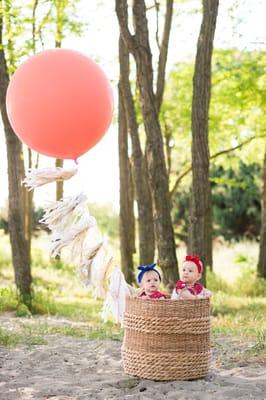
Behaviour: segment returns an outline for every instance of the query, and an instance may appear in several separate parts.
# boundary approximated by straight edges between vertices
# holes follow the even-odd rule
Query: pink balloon
[[[13,129],[18,137],[32,149],[42,154],[62,159],[75,159],[89,150],[101,139],[106,132],[111,122],[113,110],[113,98],[110,85],[103,71],[96,63],[86,56],[76,51],[64,49],[54,49],[41,52],[25,61],[16,71],[9,83],[6,100],[8,116]]]

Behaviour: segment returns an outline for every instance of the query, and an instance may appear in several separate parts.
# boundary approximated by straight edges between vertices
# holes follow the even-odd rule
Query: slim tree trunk
[[[259,257],[257,269],[257,275],[265,279],[266,279],[266,149],[265,151],[262,178],[262,191],[261,202],[262,204],[261,223],[260,240]]]
[[[24,209],[24,219],[25,233],[25,237],[27,242],[29,254],[31,254],[31,248],[32,228],[33,205],[33,198],[34,192],[33,190],[29,191],[26,187],[23,187]],[[32,153],[31,149],[28,148],[28,163],[29,161],[28,167],[32,169]]]
[[[126,112],[124,108],[124,104],[122,98],[121,81],[119,84],[119,161],[120,183],[120,216],[119,221],[120,225],[120,249],[122,270],[128,283],[132,283],[134,280],[133,254],[134,248],[134,233],[135,229],[134,222],[132,181],[132,177],[130,167],[130,163],[128,155],[128,133],[126,117]]]
[[[63,183],[65,183],[62,181],[57,181],[56,184],[56,201],[58,201],[62,199],[63,197],[63,191],[64,187]],[[63,160],[61,159],[56,159],[55,163],[56,167],[63,167]]]
[[[211,192],[209,178],[209,157],[208,134],[208,118],[211,88],[211,62],[213,47],[213,42],[218,11],[219,0],[203,0],[203,17],[198,41],[194,75],[193,80],[192,119],[192,171],[193,175],[192,182],[191,207],[191,212],[189,242],[189,252],[199,255],[203,261],[204,265],[212,266],[212,227],[211,204]],[[203,279],[205,282],[205,274]]]
[[[31,255],[31,248],[32,230],[33,208],[33,204],[34,190],[29,191],[26,187],[23,187],[23,192],[24,214],[25,236],[27,242],[29,254]],[[36,52],[36,16],[37,8],[40,0],[34,0],[32,7],[32,44],[33,54],[37,53]],[[28,147],[28,162],[27,169],[33,168],[32,156],[32,150]],[[39,156],[37,156],[36,164],[34,168],[38,168],[38,162]]]
[[[65,5],[59,1],[55,1],[56,21],[55,45],[56,48],[61,48],[62,44],[63,36],[62,28],[63,30],[63,22],[65,14]],[[64,186],[64,182],[63,180],[61,181],[57,181],[56,184],[56,201],[62,200],[63,196]],[[55,164],[56,167],[60,167],[62,168],[64,164],[64,160],[62,159],[56,159]]]
[[[147,169],[145,163],[145,158],[143,155],[140,142],[135,108],[129,80],[129,53],[120,35],[119,44],[120,78],[121,91],[124,108],[126,111],[127,123],[130,134],[132,146],[132,151],[133,173],[138,213],[138,225],[139,247],[139,260],[141,265],[145,264],[152,263],[154,259],[154,249],[155,245],[154,240],[154,229],[152,209],[152,202],[148,180]]]
[[[153,211],[155,223],[155,231],[158,253],[159,264],[163,272],[163,280],[165,285],[170,288],[173,287],[178,276],[177,263],[173,229],[170,212],[170,205],[168,181],[163,148],[162,136],[159,121],[155,95],[153,91],[153,80],[152,57],[149,41],[145,2],[142,0],[133,1],[133,14],[135,30],[134,36],[129,31],[127,21],[127,0],[116,0],[116,11],[120,27],[120,31],[125,44],[134,57],[137,69],[137,77],[140,93],[142,112],[147,140],[147,161],[150,185],[152,193]]]
[[[9,80],[2,38],[3,22],[3,16],[0,14],[0,95],[1,113],[5,132],[7,149],[8,172],[9,190],[9,206],[8,219],[13,263],[15,278],[15,282],[24,303],[30,305],[31,287],[32,282],[30,265],[30,255],[25,235],[25,231],[23,209],[23,189],[21,183],[24,173],[24,167],[22,153],[22,144],[14,133],[9,122],[7,117],[5,100],[6,96],[6,92]],[[0,3],[1,9],[3,4]]]

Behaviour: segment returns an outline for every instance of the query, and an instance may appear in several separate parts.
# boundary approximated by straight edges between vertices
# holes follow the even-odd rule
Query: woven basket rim
[[[161,298],[157,299],[143,298],[130,295],[126,297],[126,300],[140,302],[144,302],[152,304],[157,303],[163,303],[168,304],[166,303],[173,304],[194,304],[195,302],[204,303],[210,303],[210,298],[205,298],[185,299],[173,299],[169,298],[167,299]]]

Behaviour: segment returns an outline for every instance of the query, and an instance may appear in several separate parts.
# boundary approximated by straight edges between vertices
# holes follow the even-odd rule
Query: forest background
[[[209,267],[204,280],[215,293],[213,314],[217,317],[213,328],[218,332],[229,331],[242,335],[250,335],[257,340],[256,349],[265,349],[265,323],[262,318],[265,308],[266,273],[265,192],[266,168],[265,147],[265,33],[263,29],[263,1],[245,2],[222,1],[218,11],[216,30],[213,24],[214,44],[212,58],[210,104],[204,111],[208,113],[208,122],[203,129],[207,156],[208,175],[196,187],[193,160],[193,102],[195,98],[195,56],[201,52],[197,42],[203,16],[201,1],[146,2],[145,14],[148,18],[149,36],[154,74],[158,82],[141,82],[140,55],[131,49],[130,38],[118,37],[124,28],[119,9],[125,2],[117,1],[115,6],[102,1],[97,2],[47,1],[20,2],[1,0],[1,108],[6,144],[1,139],[2,159],[8,158],[7,167],[1,163],[1,176],[5,176],[8,168],[9,199],[5,200],[7,195],[7,180],[1,180],[1,311],[16,310],[17,315],[31,315],[37,313],[64,315],[91,321],[99,334],[114,335],[114,325],[101,326],[98,314],[102,302],[89,297],[88,289],[82,288],[73,265],[69,265],[64,259],[52,261],[47,256],[48,235],[38,221],[43,212],[42,202],[53,193],[56,200],[84,185],[95,202],[89,205],[90,213],[95,216],[102,233],[109,235],[116,262],[121,266],[129,283],[134,283],[134,270],[137,265],[158,259],[164,276],[164,285],[169,288],[178,275],[176,255],[180,262],[188,248],[202,255],[205,265]],[[5,113],[5,90],[9,79],[22,60],[39,51],[50,47],[70,47],[83,52],[98,61],[110,77],[115,91],[119,81],[120,94],[115,94],[117,104],[113,125],[102,142],[80,161],[80,180],[71,185],[53,187],[50,192],[41,190],[32,197],[19,184],[26,168],[36,165],[52,166],[54,161],[35,154],[18,142],[7,123]],[[151,215],[141,214],[141,203],[134,175],[134,152],[131,121],[125,101],[125,69],[128,50],[132,52],[127,78],[131,88],[135,120],[144,167],[144,184],[150,189]],[[153,130],[145,119],[145,94],[140,91],[148,83],[157,94],[162,94],[153,113],[158,123]],[[198,189],[204,193],[210,192],[212,208],[211,233],[208,215],[204,214],[202,223],[195,224],[197,199]],[[157,160],[152,149],[153,137],[148,133],[160,127],[163,151],[158,157],[164,165],[157,181],[150,160]],[[173,10],[169,32],[169,50],[165,57],[162,51],[167,12],[172,4]],[[164,72],[158,68],[158,56],[165,58]],[[160,213],[166,203],[170,214],[165,218]],[[14,339],[2,331],[2,340],[7,342]],[[166,196],[161,207],[157,194]],[[193,231],[194,225],[201,227],[205,233]],[[105,197],[113,201],[112,206],[105,204]],[[168,227],[161,224],[160,218],[169,222]],[[203,209],[205,213],[209,211],[203,198]],[[255,313],[257,318],[255,325],[250,317]],[[140,230],[143,221],[148,230]],[[158,183],[163,192],[154,190]],[[62,160],[57,160],[55,165],[62,166]],[[138,32],[141,41],[145,32]],[[205,9],[211,5],[205,0]],[[160,236],[165,228],[166,235]]]

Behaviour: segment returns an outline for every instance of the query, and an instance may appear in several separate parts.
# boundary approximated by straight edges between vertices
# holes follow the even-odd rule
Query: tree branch
[[[261,135],[257,136],[253,136],[238,145],[231,148],[220,151],[210,156],[210,160],[213,159],[214,159],[220,156],[236,150],[241,148],[255,139],[265,138],[266,136],[266,135]],[[172,197],[180,183],[182,179],[192,171],[192,166],[190,166],[183,172],[178,176],[174,185],[170,192],[170,197]]]
[[[128,27],[128,9],[127,0],[116,0],[115,2],[116,6],[115,8],[119,23],[121,35],[129,51],[132,52],[132,51],[134,47],[135,40],[134,39],[134,35],[131,34]]]
[[[158,67],[157,84],[156,95],[157,109],[159,113],[163,97],[165,82],[165,74],[167,58],[168,50],[172,19],[173,11],[173,0],[167,0],[166,9],[164,28],[163,36],[160,48]]]

